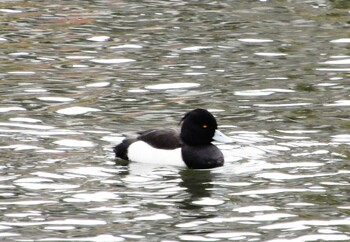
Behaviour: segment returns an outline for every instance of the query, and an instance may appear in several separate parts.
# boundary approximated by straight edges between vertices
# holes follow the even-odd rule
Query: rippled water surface
[[[350,38],[349,31],[350,8],[348,0],[268,1],[247,0],[227,1],[120,1],[116,0],[82,1],[38,1],[10,0],[0,2],[0,155],[0,240],[7,241],[276,241],[350,241],[350,183],[349,179],[350,111]],[[127,163],[114,159],[111,148],[122,140],[122,134],[153,127],[176,126],[184,113],[196,107],[207,108],[215,114],[222,130],[236,141],[232,144],[219,146],[223,151],[226,162],[224,167],[210,170],[194,170],[172,167]]]

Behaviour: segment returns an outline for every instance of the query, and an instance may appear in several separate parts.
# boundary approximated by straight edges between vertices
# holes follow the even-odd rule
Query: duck
[[[123,139],[121,143],[115,146],[113,150],[117,158],[133,162],[148,163],[166,165],[187,167],[193,169],[209,169],[219,167],[224,165],[224,158],[223,154],[217,146],[211,143],[217,141],[223,143],[229,143],[233,140],[221,132],[218,128],[216,118],[206,109],[197,108],[186,113],[180,121],[181,129],[163,128],[159,128],[138,132],[136,136]]]

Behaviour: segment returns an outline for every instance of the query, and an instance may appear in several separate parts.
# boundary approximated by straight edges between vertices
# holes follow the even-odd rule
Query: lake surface
[[[116,0],[82,1],[39,1],[10,0],[0,3],[0,155],[0,241],[244,241],[294,242],[307,241],[350,241],[350,166],[349,162],[350,128],[350,10],[349,1],[304,0],[259,1],[255,0],[217,1],[123,1]],[[123,162],[114,158],[112,147],[122,140],[123,134],[155,127],[176,126],[184,113],[196,107],[209,109],[217,117],[221,130],[235,140],[233,144],[218,145],[225,155],[225,167],[209,170],[193,170],[174,167],[147,165]]]

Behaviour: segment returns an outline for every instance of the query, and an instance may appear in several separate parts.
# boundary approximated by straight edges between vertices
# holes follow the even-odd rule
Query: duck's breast
[[[182,156],[184,161],[187,166],[187,167],[195,169],[208,169],[223,166],[224,162],[224,157],[222,153],[215,145],[211,144],[207,145],[199,146],[192,146],[184,145],[182,148]]]

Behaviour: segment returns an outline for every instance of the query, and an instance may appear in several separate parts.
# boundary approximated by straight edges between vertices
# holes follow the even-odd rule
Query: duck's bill
[[[213,135],[213,140],[223,143],[229,143],[233,142],[233,139],[227,136],[220,131],[216,129],[215,132],[214,137]]]

